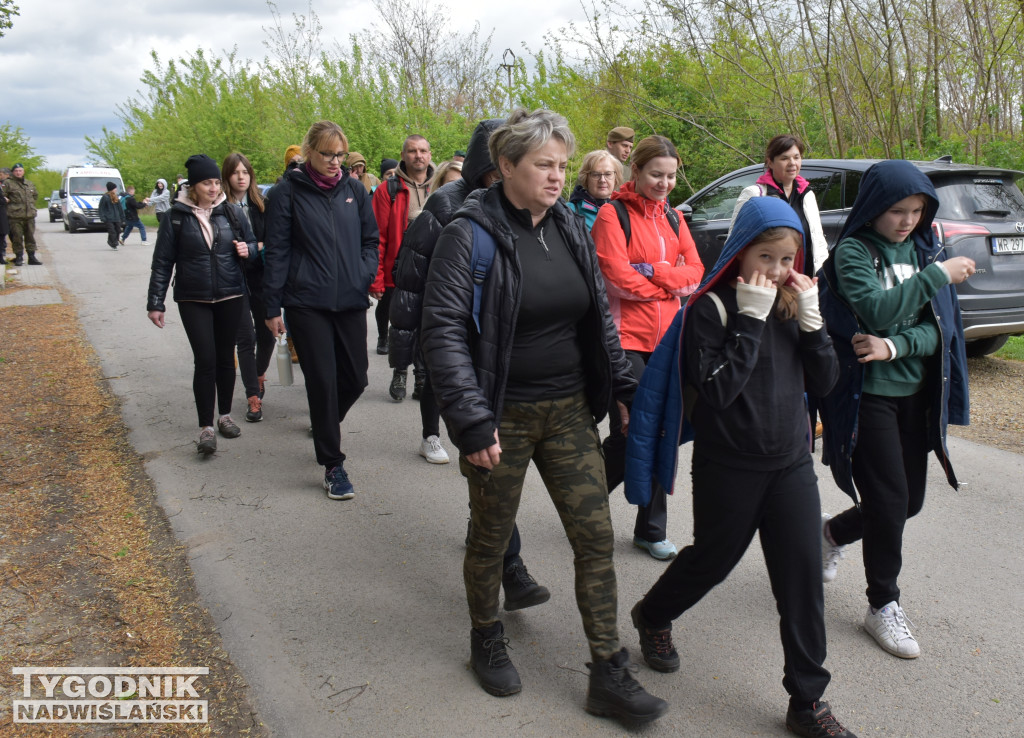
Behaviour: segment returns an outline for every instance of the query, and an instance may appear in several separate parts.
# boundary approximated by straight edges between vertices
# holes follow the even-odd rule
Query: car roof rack
[[[935,162],[952,163],[953,159],[952,155],[947,154],[934,159]]]

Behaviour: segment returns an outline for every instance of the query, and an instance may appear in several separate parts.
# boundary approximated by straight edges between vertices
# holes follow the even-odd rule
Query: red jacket
[[[370,292],[381,292],[386,288],[393,288],[394,284],[392,272],[407,224],[407,218],[410,193],[404,182],[397,176],[393,179],[399,182],[394,201],[389,197],[387,180],[379,184],[372,197],[372,207],[379,231],[379,250],[380,256],[376,278],[370,288]]]
[[[610,203],[601,206],[591,233],[596,246],[599,263],[606,285],[612,314],[618,328],[623,349],[652,353],[681,306],[680,297],[686,297],[697,288],[705,270],[684,220],[679,217],[679,233],[677,237],[664,211],[664,202],[654,202],[634,192],[634,183],[630,180],[611,196],[625,204],[630,217],[631,238],[628,247],[614,207]],[[653,265],[653,277],[645,277],[630,265],[643,263]]]

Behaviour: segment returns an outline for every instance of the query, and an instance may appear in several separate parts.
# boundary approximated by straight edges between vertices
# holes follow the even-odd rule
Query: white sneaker
[[[833,517],[827,513],[822,513],[822,574],[824,583],[832,582],[836,577],[838,562],[845,557],[844,550],[846,545],[836,545],[831,543],[825,535],[825,524]]]
[[[424,439],[421,444],[419,454],[432,464],[444,464],[449,463],[450,459],[447,453],[441,444],[439,437],[435,435],[431,435]]]
[[[898,657],[908,659],[915,658],[920,655],[919,644],[910,632],[908,626],[909,621],[899,604],[893,601],[876,611],[869,606],[865,617],[864,628],[878,643],[884,650]]]

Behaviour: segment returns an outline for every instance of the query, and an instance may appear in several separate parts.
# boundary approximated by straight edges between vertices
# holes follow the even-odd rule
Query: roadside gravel
[[[971,405],[969,426],[950,426],[950,434],[964,439],[1020,454],[1024,452],[1024,405],[1021,400],[1024,395],[1024,362],[1020,362],[987,356],[968,360]]]

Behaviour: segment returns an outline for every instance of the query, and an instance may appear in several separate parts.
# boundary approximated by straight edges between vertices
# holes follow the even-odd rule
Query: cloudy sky
[[[57,169],[86,160],[85,136],[98,137],[104,128],[120,130],[117,106],[140,89],[139,79],[151,63],[150,51],[155,49],[163,61],[202,47],[218,54],[237,45],[240,59],[262,59],[266,53],[263,28],[273,23],[268,7],[258,0],[151,0],[142,3],[69,0],[19,0],[20,14],[0,42],[0,121],[23,129],[36,153],[46,157],[46,168]],[[497,58],[506,47],[519,54],[524,41],[534,50],[540,49],[544,32],[562,27],[569,21],[585,22],[585,12],[579,0],[516,0],[514,12],[508,3],[483,3],[476,0],[444,0],[454,28],[469,32],[478,21],[484,36],[494,28],[493,43]],[[312,7],[321,20],[325,46],[373,23],[375,10],[368,0],[314,0]],[[276,0],[277,8],[289,28],[292,13],[307,14],[308,0]]]

